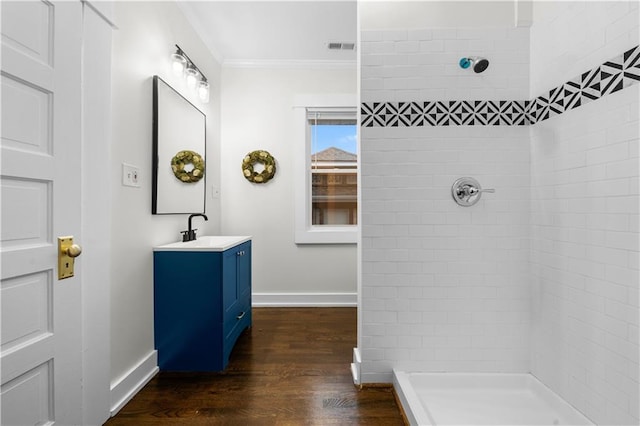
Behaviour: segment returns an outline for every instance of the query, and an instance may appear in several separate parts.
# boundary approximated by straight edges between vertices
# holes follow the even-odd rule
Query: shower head
[[[489,65],[489,61],[487,59],[479,57],[465,57],[460,59],[459,64],[461,68],[466,69],[472,66],[475,73],[481,73],[487,69]]]
[[[473,69],[475,73],[480,73],[484,71],[488,68],[489,64],[488,60],[484,58],[477,58],[473,66]]]

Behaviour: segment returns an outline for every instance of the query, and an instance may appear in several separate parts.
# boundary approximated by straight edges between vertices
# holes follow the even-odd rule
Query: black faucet
[[[192,229],[192,218],[200,216],[204,218],[205,222],[209,220],[205,214],[191,214],[188,218],[188,230],[186,231],[180,231],[183,235],[183,242],[193,241],[196,240],[196,232],[194,232],[198,229]]]

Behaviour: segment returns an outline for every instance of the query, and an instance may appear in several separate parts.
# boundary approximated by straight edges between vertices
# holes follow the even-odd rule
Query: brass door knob
[[[69,278],[74,276],[74,259],[82,253],[82,249],[80,245],[74,244],[73,240],[73,236],[67,236],[63,237],[58,237],[58,280]]]
[[[66,254],[70,257],[74,258],[79,256],[82,252],[82,247],[76,244],[73,244],[66,248]]]

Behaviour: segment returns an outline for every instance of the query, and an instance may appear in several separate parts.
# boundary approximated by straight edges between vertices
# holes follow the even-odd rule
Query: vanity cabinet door
[[[240,248],[242,255],[238,257],[237,272],[237,276],[238,296],[242,298],[248,298],[250,301],[251,295],[251,243],[248,242],[241,245]]]
[[[226,313],[236,302],[238,298],[237,285],[237,265],[239,254],[239,249],[237,246],[223,252],[222,274],[223,274],[222,282],[223,304]],[[225,321],[227,320],[227,316],[225,314]]]
[[[221,265],[219,253],[201,252],[154,252],[154,322],[155,346],[158,351],[158,361],[160,369],[164,371],[213,371],[222,369],[222,347],[223,337],[221,327],[222,316],[220,307],[222,303],[220,289],[222,284],[219,272]]]
[[[237,322],[243,318],[250,306],[251,282],[251,244],[247,242],[228,250],[223,253],[223,294],[224,322],[225,334],[234,327]]]

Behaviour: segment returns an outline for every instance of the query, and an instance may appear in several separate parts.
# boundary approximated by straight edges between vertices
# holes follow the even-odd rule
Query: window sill
[[[358,230],[357,226],[347,226],[345,227],[330,227],[314,228],[303,230],[296,230],[295,237],[295,244],[357,244]]]

